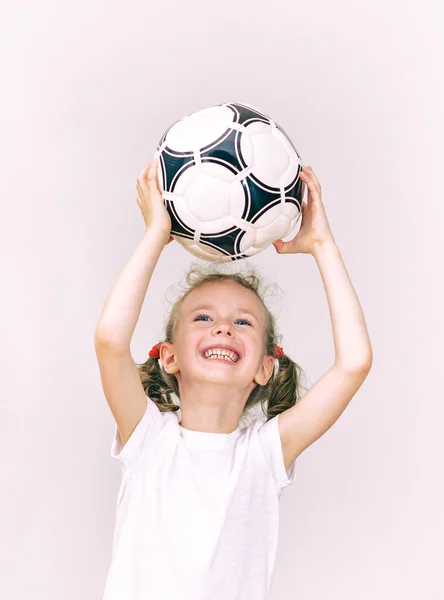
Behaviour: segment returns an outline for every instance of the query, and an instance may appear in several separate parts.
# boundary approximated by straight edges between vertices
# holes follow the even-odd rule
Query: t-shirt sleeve
[[[283,489],[295,482],[295,465],[297,458],[286,471],[285,466],[278,424],[279,414],[266,422],[264,422],[258,431],[259,440],[263,451],[268,461],[269,466],[275,481],[277,490],[280,495]]]
[[[118,459],[126,468],[134,463],[141,454],[147,451],[150,445],[161,430],[165,424],[161,412],[155,403],[151,399],[147,397],[147,406],[144,414],[122,449],[122,444],[117,426],[115,426],[115,431],[111,446],[111,457]]]

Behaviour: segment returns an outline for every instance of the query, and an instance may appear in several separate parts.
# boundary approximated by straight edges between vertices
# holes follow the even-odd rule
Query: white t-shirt
[[[230,434],[192,431],[181,426],[176,412],[161,412],[155,403],[148,398],[147,410],[122,450],[117,426],[111,449],[111,456],[119,460],[122,467],[122,478],[117,500],[117,509],[112,558],[102,600],[267,600],[271,589],[278,541],[279,511],[279,498],[283,489],[293,483],[295,478],[295,462],[285,471],[278,425],[278,415],[267,422],[264,415],[255,419],[246,427],[237,429]]]

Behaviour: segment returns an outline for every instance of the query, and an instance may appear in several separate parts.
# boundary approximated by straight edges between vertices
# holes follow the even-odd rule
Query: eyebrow
[[[199,306],[195,308],[190,311],[190,314],[199,310],[208,309],[214,310],[214,306],[210,305],[199,305]],[[258,322],[259,322],[259,320],[254,313],[247,309],[242,308],[238,308],[238,311],[247,314],[252,317]]]

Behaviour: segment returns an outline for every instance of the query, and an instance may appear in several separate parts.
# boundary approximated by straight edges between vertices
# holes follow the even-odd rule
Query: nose
[[[231,328],[231,324],[229,323],[219,323],[215,325],[213,332],[213,334],[217,335],[224,334],[231,336],[233,335]]]

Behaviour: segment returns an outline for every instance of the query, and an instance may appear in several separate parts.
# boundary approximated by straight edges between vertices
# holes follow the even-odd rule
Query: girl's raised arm
[[[321,186],[311,167],[304,167],[301,177],[308,187],[308,202],[302,206],[303,219],[301,227],[294,239],[287,242],[278,239],[274,244],[278,254],[295,253],[311,254],[315,259],[321,275],[326,293],[331,318],[335,356],[334,364],[295,405],[286,410],[279,415],[279,429],[286,468],[293,463],[299,454],[320,437],[333,425],[343,412],[366,378],[372,365],[373,354],[365,320],[361,306],[330,228],[322,200]]]
[[[95,331],[94,340],[104,394],[117,424],[122,449],[146,411],[148,400],[140,379],[139,373],[130,352],[130,342],[139,317],[150,279],[164,246],[174,239],[170,236],[171,220],[163,202],[157,179],[157,164],[150,163],[142,172],[137,182],[139,196],[137,200],[145,220],[146,228],[142,239],[114,285],[107,299]]]
[[[131,339],[135,329],[151,277],[160,255],[165,245],[174,239],[170,236],[171,220],[162,200],[162,193],[159,187],[157,177],[157,161],[152,161],[145,168],[137,180],[138,196],[137,200],[145,221],[146,228],[143,237],[133,254],[116,281],[106,301],[96,328],[94,338],[96,346],[110,346],[116,350],[122,350],[129,349]]]

